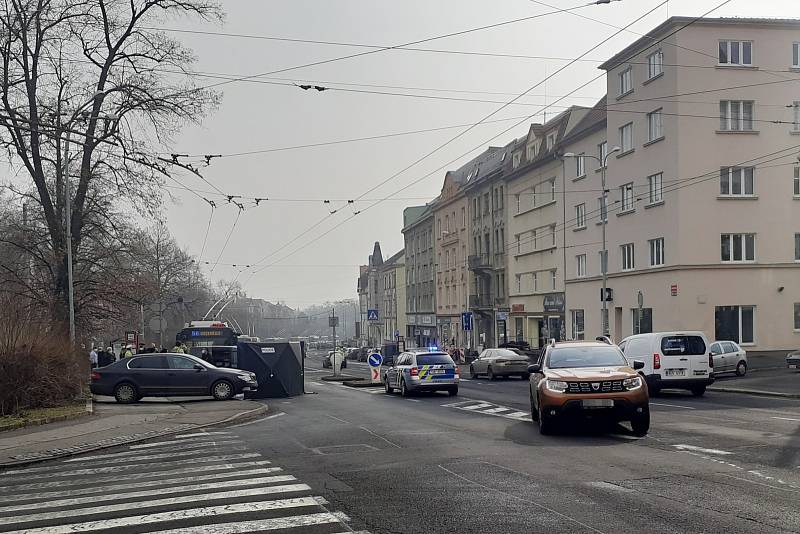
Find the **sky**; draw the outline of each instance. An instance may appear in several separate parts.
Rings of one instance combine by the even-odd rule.
[[[535,57],[505,57],[420,51],[388,50],[313,66],[295,67],[372,50],[340,44],[355,43],[387,47],[556,10],[531,0],[407,0],[399,3],[382,0],[223,0],[226,19],[223,25],[180,20],[163,20],[162,28],[244,35],[249,37],[173,33],[198,56],[195,71],[241,77],[287,69],[283,72],[224,85],[221,106],[198,127],[187,128],[176,138],[175,153],[222,155],[201,171],[210,185],[187,173],[175,175],[184,185],[216,200],[215,211],[202,199],[170,182],[174,203],[167,204],[167,224],[182,246],[208,263],[204,268],[213,281],[239,279],[249,296],[300,307],[331,300],[355,298],[359,264],[365,264],[376,240],[380,242],[385,259],[403,247],[402,208],[426,203],[438,195],[447,169],[455,169],[491,145],[501,146],[527,133],[529,123],[544,120],[543,108],[600,74],[597,65],[672,15],[700,16],[723,0],[672,0],[601,46],[597,45],[622,27],[661,4],[664,0],[625,0],[542,17],[419,44],[419,48]],[[709,16],[798,18],[797,0],[732,0]],[[545,110],[550,118],[569,105],[592,106],[606,91],[603,77]],[[279,151],[275,149],[430,129],[435,131]],[[454,137],[536,84],[528,95],[449,143]],[[268,200],[243,200],[244,212],[221,198],[218,192]],[[544,0],[561,9],[583,4],[578,0]],[[333,42],[338,44],[301,43],[262,39],[272,37]],[[542,83],[547,76],[589,50],[583,59]],[[352,91],[301,89],[297,85],[345,88]],[[448,99],[397,96],[397,92]],[[533,118],[502,133],[527,115]]]

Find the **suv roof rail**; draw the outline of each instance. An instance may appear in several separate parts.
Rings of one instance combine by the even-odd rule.
[[[598,336],[594,339],[596,339],[596,341],[605,343],[609,345],[611,345],[613,344],[611,340],[608,336]]]

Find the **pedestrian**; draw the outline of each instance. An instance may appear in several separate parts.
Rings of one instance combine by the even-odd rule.
[[[176,343],[176,345],[172,348],[171,352],[174,353],[178,354],[182,354],[185,352],[181,343]]]
[[[89,354],[89,359],[92,370],[93,369],[98,367],[98,354],[95,347],[93,346]]]
[[[121,354],[121,359],[124,358],[131,358],[133,355],[133,346],[131,345],[127,345],[123,350]]]

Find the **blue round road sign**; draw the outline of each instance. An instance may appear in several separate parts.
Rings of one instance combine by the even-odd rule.
[[[379,367],[382,365],[383,359],[382,355],[378,353],[372,353],[368,358],[368,364],[372,367]]]

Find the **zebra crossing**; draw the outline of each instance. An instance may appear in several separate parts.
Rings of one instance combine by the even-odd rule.
[[[441,406],[469,412],[498,417],[518,421],[532,421],[531,417],[529,412],[517,410],[517,409],[488,402],[470,399],[458,402],[444,404]]]
[[[71,458],[42,465],[0,471],[0,532],[20,534],[65,534],[74,532],[189,534],[233,534],[279,530],[286,533],[341,534],[354,532],[346,515],[329,510],[327,501],[310,487],[257,453],[249,452],[246,445],[229,431],[210,431],[166,437],[161,441],[128,446],[122,451]]]

